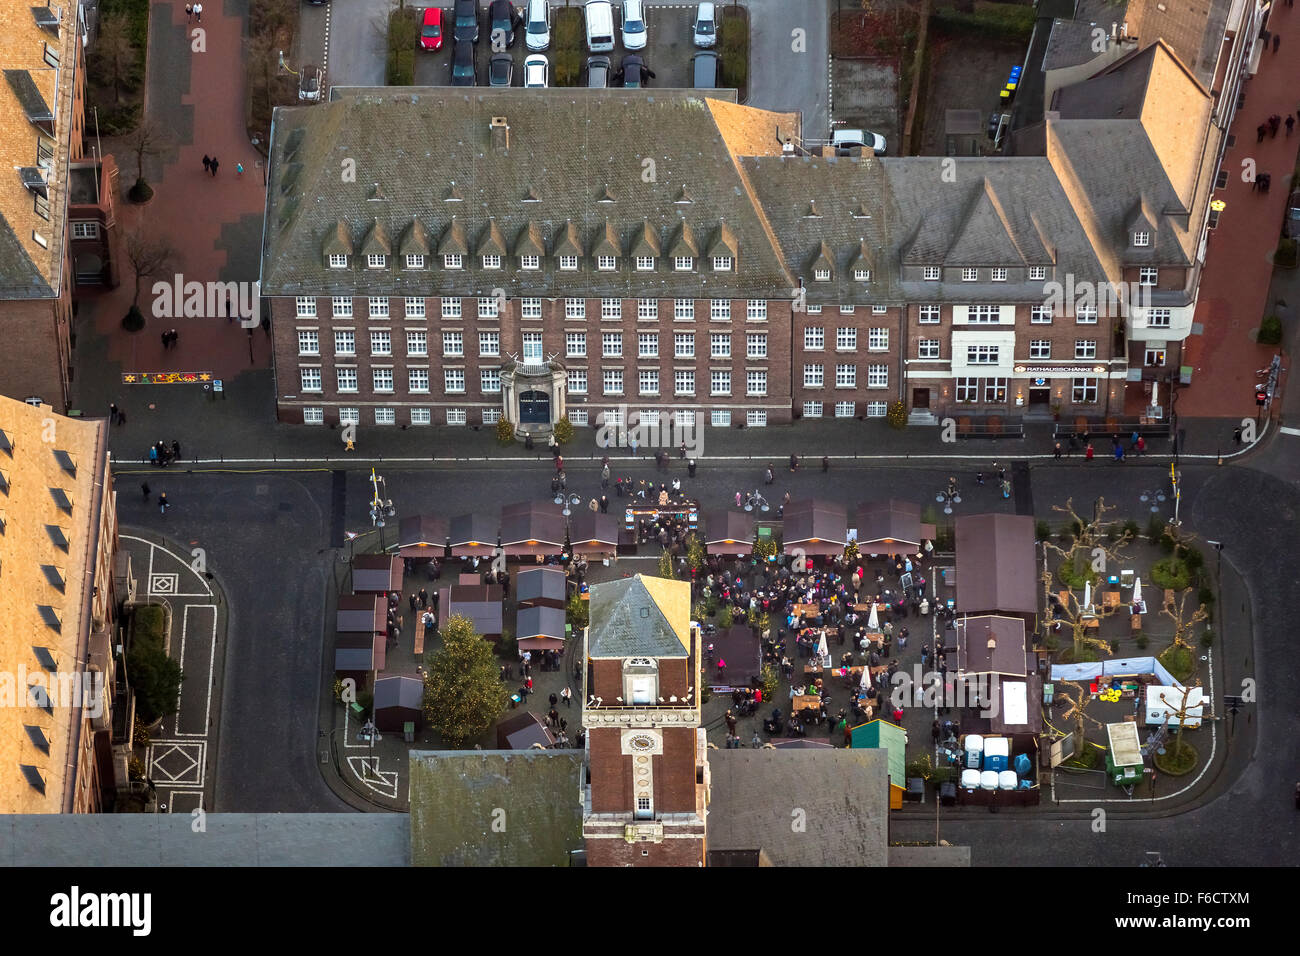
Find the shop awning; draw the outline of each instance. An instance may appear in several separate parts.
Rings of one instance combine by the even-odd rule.
[[[895,499],[860,504],[854,516],[859,548],[865,553],[897,553],[903,549],[918,549],[922,542],[919,505]]]

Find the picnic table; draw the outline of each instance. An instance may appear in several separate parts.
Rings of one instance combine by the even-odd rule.
[[[810,603],[803,603],[794,605],[794,612],[797,617],[817,617],[820,613],[819,605]]]
[[[811,710],[820,712],[821,706],[821,698],[817,695],[803,695],[792,698],[792,711],[796,714],[806,711]]]
[[[1108,608],[1118,608],[1121,603],[1121,593],[1117,590],[1108,590],[1103,593],[1103,607]]]

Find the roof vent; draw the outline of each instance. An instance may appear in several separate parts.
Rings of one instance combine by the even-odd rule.
[[[55,458],[62,470],[75,479],[77,471],[75,459],[66,450],[56,449],[53,453]]]
[[[33,645],[32,648],[34,655],[42,668],[48,672],[52,673],[57,671],[58,667],[57,663],[49,647],[38,645]]]
[[[20,765],[22,771],[28,783],[31,787],[43,796],[46,792],[45,780],[40,771],[37,767],[30,765]]]
[[[58,15],[49,6],[43,7],[32,7],[32,12],[37,26],[48,31],[57,36],[59,23]]]
[[[41,167],[19,167],[19,173],[21,182],[24,188],[48,200],[48,184],[45,170]]]
[[[24,725],[28,736],[33,745],[44,754],[49,755],[50,751],[50,747],[49,742],[40,726],[30,725]]]
[[[73,510],[73,503],[67,492],[60,488],[50,488],[49,491],[53,500],[60,509],[70,515]]]
[[[680,187],[677,197],[674,201],[677,204],[686,204],[693,203],[693,200],[689,194],[685,185]]]
[[[13,456],[13,444],[7,433],[0,429],[0,452],[5,452],[11,459]]]
[[[597,202],[603,202],[612,203],[616,201],[614,196],[608,184],[606,184],[603,189],[601,195],[598,197]]]
[[[530,185],[526,194],[522,201],[527,202],[540,202],[541,198],[536,189]]]
[[[491,146],[494,152],[504,152],[509,150],[509,126],[505,116],[493,116],[490,121],[490,128]]]
[[[370,194],[368,198],[369,201],[385,201],[388,199],[379,183],[374,183],[371,188]]]

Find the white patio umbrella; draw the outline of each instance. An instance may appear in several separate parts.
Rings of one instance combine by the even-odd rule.
[[[1083,600],[1083,611],[1086,612],[1090,611],[1092,606],[1091,594],[1092,594],[1091,582],[1087,581],[1085,584],[1085,588]]]
[[[861,675],[859,684],[859,688],[863,690],[869,689],[870,685],[870,668],[864,664]]]
[[[818,649],[818,657],[824,662],[829,658],[829,654],[826,636],[823,632],[819,638]]]
[[[872,601],[867,624],[869,630],[874,631],[879,631],[879,620],[876,603]]]
[[[1141,594],[1141,582],[1140,575],[1134,579],[1133,598],[1133,604],[1140,604],[1142,599]]]

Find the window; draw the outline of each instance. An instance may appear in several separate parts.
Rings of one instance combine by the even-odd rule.
[[[840,364],[836,366],[835,377],[835,386],[838,388],[849,388],[856,387],[856,373],[857,369],[856,365],[848,364]]]
[[[842,401],[835,404],[834,410],[836,418],[852,418],[855,414],[856,406],[854,402],[850,401]]]
[[[746,394],[749,396],[765,396],[767,393],[767,372],[764,370],[751,370],[746,372]]]
[[[524,297],[520,299],[521,307],[521,317],[527,319],[540,319],[542,316],[542,301],[540,297]]]
[[[463,334],[457,330],[456,332],[444,332],[442,336],[442,345],[444,357],[464,357]]]
[[[386,319],[390,317],[388,297],[370,297],[368,300],[368,313],[371,318]]]
[[[728,410],[712,410],[710,414],[710,424],[714,427],[730,427],[731,423],[731,412]]]
[[[332,297],[332,315],[336,318],[353,318],[353,301],[351,297],[341,296]]]
[[[316,298],[309,296],[299,296],[295,298],[296,310],[297,317],[316,317],[317,313]]]
[[[358,389],[358,375],[356,367],[342,367],[336,368],[337,386],[339,392],[356,392]]]
[[[1053,320],[1053,311],[1050,305],[1036,305],[1031,307],[1030,316],[1030,320],[1031,324],[1051,324]]]
[[[522,337],[522,357],[524,364],[540,364],[543,360],[543,347],[542,332],[523,332]]]
[[[814,281],[829,281],[831,277],[831,270],[827,268],[816,268],[813,275]]]
[[[869,402],[866,406],[866,415],[870,418],[884,418],[887,414],[888,404],[884,402]]]
[[[868,337],[868,347],[869,351],[888,351],[889,345],[889,330],[886,328],[874,328],[869,330]]]
[[[936,266],[925,266],[923,269],[922,279],[926,281],[938,281],[941,277],[941,268]]]
[[[581,358],[586,357],[587,353],[586,334],[579,332],[570,332],[565,335],[566,349],[566,357],[573,358]]]
[[[872,305],[872,314],[878,315],[888,314],[888,306],[884,305]]]
[[[425,257],[419,254],[407,254],[404,258],[406,268],[411,269],[423,269]]]
[[[1005,268],[993,268],[991,271],[991,281],[998,282],[1003,282],[1007,281],[1008,270]]]
[[[674,333],[674,358],[691,359],[695,358],[695,337],[694,333]]]
[[[575,395],[586,395],[588,387],[587,372],[585,369],[569,369],[567,375],[568,393]]]
[[[824,327],[805,327],[804,334],[804,351],[824,350]]]
[[[99,234],[98,223],[94,221],[72,222],[72,239],[97,239]]]
[[[839,310],[840,314],[853,314],[855,310],[855,305],[840,305]]]
[[[836,333],[836,349],[839,351],[855,351],[857,347],[857,330],[854,328],[837,328]]]
[[[874,364],[868,366],[868,377],[867,384],[869,388],[883,388],[888,387],[889,369],[887,365],[883,364]]]
[[[1097,352],[1097,344],[1096,340],[1076,340],[1075,349],[1075,359],[1095,359]]]
[[[341,425],[352,424],[360,424],[360,410],[356,408],[343,407],[339,409],[339,422]]]
[[[454,270],[462,269],[462,256],[458,254],[443,255],[443,263],[445,269]]]
[[[638,333],[638,358],[659,358],[659,337],[657,333]]]
[[[823,403],[818,401],[806,401],[803,405],[803,416],[806,418],[819,418],[823,417]]]
[[[803,384],[805,388],[820,388],[824,386],[824,366],[821,364],[805,364],[803,372]]]
[[[616,267],[616,256],[601,255],[597,257],[597,271],[613,271]]]
[[[367,257],[367,267],[373,269],[381,269],[385,267],[386,263],[386,255],[369,254]]]
[[[586,315],[585,303],[585,299],[579,298],[565,298],[565,319],[585,319]]]
[[[501,378],[499,369],[480,369],[480,381],[481,391],[485,394],[497,394],[501,392]]]
[[[959,403],[974,403],[978,401],[978,390],[979,380],[976,378],[969,378],[963,377],[955,379],[955,400]]]
[[[324,424],[324,408],[316,407],[303,408],[303,424]]]
[[[606,332],[601,335],[602,343],[602,356],[608,358],[617,358],[622,357],[623,353],[622,346],[622,334],[615,332]]]
[[[1147,326],[1153,328],[1170,328],[1172,311],[1173,310],[1165,308],[1154,308],[1149,310],[1147,318]]]
[[[1046,276],[1046,267],[1040,266],[1031,266],[1028,270],[1028,278],[1032,281],[1045,280]]]
[[[298,345],[299,355],[319,355],[319,333],[315,330],[298,330]]]
[[[406,297],[404,305],[406,319],[418,319],[422,320],[426,318],[426,302],[424,298]]]
[[[729,321],[731,318],[731,303],[729,299],[710,299],[710,320],[717,321]]]
[[[522,255],[520,258],[520,269],[526,271],[535,271],[540,269],[540,256],[534,255]]]
[[[1152,267],[1143,267],[1139,269],[1139,284],[1145,286],[1153,286],[1157,284],[1158,280],[1158,268]]]
[[[918,358],[932,360],[940,358],[941,340],[937,339],[920,339],[918,342]]]
[[[372,380],[374,392],[392,392],[394,389],[394,374],[392,368],[376,368],[372,370]]]
[[[395,425],[395,410],[390,407],[375,408],[374,414],[376,425]]]
[[[637,300],[637,316],[638,320],[658,320],[658,300],[641,298]]]
[[[1148,247],[1150,244],[1150,233],[1146,231],[1135,231],[1133,234],[1133,245],[1136,247]]]
[[[390,356],[392,353],[391,342],[391,334],[387,331],[372,331],[370,334],[370,347],[372,355],[381,356]]]
[[[853,277],[855,281],[864,282],[869,282],[871,274],[869,269],[854,268]]]
[[[651,797],[647,796],[638,796],[637,801],[635,819],[642,820],[649,820],[654,818]]]
[[[339,269],[346,268],[347,264],[347,256],[340,254],[331,254],[328,258],[328,264],[331,269]]]
[[[1078,324],[1096,324],[1098,320],[1098,312],[1096,308],[1081,308],[1076,311],[1076,320]]]
[[[710,393],[714,396],[725,396],[730,395],[731,389],[731,372],[724,370],[714,370],[710,372]]]
[[[462,369],[444,369],[444,391],[450,393],[465,393],[465,371]]]
[[[430,385],[429,369],[420,369],[408,369],[408,388],[410,392],[417,393],[428,393]]]
[[[749,427],[765,427],[767,424],[767,410],[748,410],[746,413],[746,425]]]
[[[691,409],[680,409],[674,412],[674,419],[679,427],[688,427],[693,428],[696,424],[696,412]]]
[[[918,320],[920,324],[939,324],[941,320],[941,306],[937,305],[921,305],[918,310]]]
[[[997,364],[999,359],[999,345],[970,345],[967,349],[967,364]]]
[[[603,391],[605,395],[621,395],[623,392],[623,370],[603,370]]]
[[[751,333],[746,335],[746,358],[751,359],[765,359],[768,357],[767,334],[758,333],[760,334]]]
[[[1095,404],[1098,399],[1098,383],[1096,378],[1074,378],[1072,382],[1072,399],[1075,404]]]
[[[568,409],[568,415],[569,421],[576,426],[587,426],[589,422],[589,414],[587,409]]]
[[[621,320],[622,316],[622,300],[618,298],[603,298],[601,301],[601,319],[616,321]]]
[[[746,314],[747,320],[758,321],[765,321],[768,317],[767,301],[760,299],[751,299],[747,301]]]
[[[563,255],[559,257],[559,269],[562,271],[576,271],[578,268],[578,256]]]
[[[496,425],[501,419],[501,409],[484,409],[482,412],[483,425]]]
[[[681,396],[693,396],[695,392],[695,372],[692,370],[678,370],[674,372],[674,394]]]
[[[638,423],[649,428],[657,428],[659,424],[660,414],[658,410],[652,409],[643,409],[638,414]]]
[[[725,256],[714,256],[712,262],[713,271],[731,271],[732,267],[732,258]]]
[[[1158,347],[1146,346],[1145,353],[1144,365],[1148,367],[1163,367],[1166,362],[1166,349],[1162,347]]]
[[[822,312],[822,305],[818,304],[807,304],[805,307],[805,311],[811,315],[820,315]]]
[[[635,259],[635,267],[637,271],[653,271],[655,262],[654,257],[648,256],[637,256]]]
[[[641,370],[639,373],[639,390],[641,395],[659,395],[659,374],[658,370]]]
[[[447,409],[447,425],[465,425],[467,422],[467,414],[465,409]]]
[[[343,331],[342,330],[334,332],[334,349],[336,356],[351,355],[355,355],[355,333],[352,331]]]
[[[964,282],[973,282],[978,281],[978,276],[979,272],[978,268],[963,268],[961,271],[961,280]]]
[[[322,375],[320,367],[300,368],[300,379],[302,392],[318,392],[322,391]]]
[[[479,355],[482,357],[500,357],[500,333],[496,332],[479,332]]]
[[[984,400],[986,403],[1001,404],[1005,404],[1007,399],[1007,379],[1003,378],[992,378],[985,380],[985,396]]]
[[[967,320],[969,324],[995,324],[999,322],[1000,316],[1000,307],[996,305],[972,305],[968,307]]]
[[[411,425],[431,425],[431,411],[427,408],[410,408],[410,421]]]
[[[731,347],[731,338],[730,334],[724,333],[710,333],[710,358],[729,358],[732,356]]]
[[[685,256],[678,256],[673,258],[674,271],[691,271],[693,268],[693,257]]]
[[[1031,340],[1029,347],[1029,359],[1051,359],[1051,340]]]
[[[674,299],[674,320],[694,320],[695,316],[694,299]]]
[[[500,303],[498,299],[494,297],[480,297],[477,301],[477,316],[481,319],[494,319],[499,318],[500,307]]]
[[[445,297],[441,299],[441,316],[446,319],[459,319],[463,317],[463,310],[462,299],[459,297]]]
[[[502,257],[498,255],[484,255],[482,258],[482,265],[485,270],[500,270],[502,262]]]

